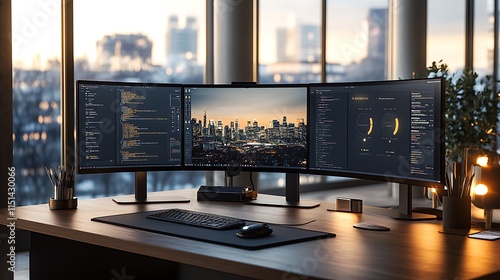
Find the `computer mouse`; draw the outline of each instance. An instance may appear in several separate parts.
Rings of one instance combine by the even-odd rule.
[[[274,231],[267,224],[263,223],[254,223],[256,224],[252,224],[244,226],[237,232],[237,236],[239,237],[246,238],[255,238],[268,236]]]

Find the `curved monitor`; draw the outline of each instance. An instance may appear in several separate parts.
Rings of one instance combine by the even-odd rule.
[[[295,172],[307,172],[308,138],[307,106],[308,90],[307,85],[279,85],[233,84],[231,85],[184,85],[184,166],[189,169],[218,170],[224,170],[239,169],[245,171]]]
[[[174,84],[134,83],[80,80],[76,82],[77,121],[77,172],[85,173],[129,171],[133,172],[159,170],[182,169],[182,86]]]
[[[311,127],[309,137],[309,173],[344,176],[396,182],[427,187],[443,185],[445,164],[444,149],[444,80],[440,78],[427,79],[397,80],[389,81],[309,84],[310,99],[309,108]]]

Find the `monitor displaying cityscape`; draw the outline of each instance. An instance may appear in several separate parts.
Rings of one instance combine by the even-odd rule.
[[[91,81],[77,81],[76,85],[77,95],[77,164],[79,173],[109,172],[116,171],[138,171],[180,169],[182,165],[182,85]]]
[[[357,177],[408,183],[424,186],[429,186],[443,183],[444,166],[443,85],[442,78],[430,79],[399,80],[389,81],[344,83],[310,84],[310,114],[309,169],[311,173]]]
[[[308,132],[307,111],[307,85],[301,85],[186,85],[184,89],[184,165],[189,168],[212,169],[226,170],[228,168],[239,168],[243,170],[298,171],[305,171],[307,167]]]
[[[255,84],[204,85],[157,84],[89,81],[77,81],[77,132],[78,172],[83,173],[185,169],[196,170],[233,170],[317,174],[383,180],[423,186],[436,186],[444,182],[444,83],[441,78],[427,79],[337,83],[259,85]]]

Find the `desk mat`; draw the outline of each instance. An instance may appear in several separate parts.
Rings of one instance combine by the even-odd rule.
[[[143,212],[105,216],[92,218],[92,221],[100,222],[142,230],[184,238],[196,240],[250,250],[254,250],[295,243],[323,238],[334,237],[334,233],[321,232],[277,225],[273,224],[268,225],[274,230],[270,236],[257,238],[248,239],[237,237],[236,233],[239,229],[219,230],[208,229],[200,227],[162,221],[146,218],[146,215],[156,211]]]

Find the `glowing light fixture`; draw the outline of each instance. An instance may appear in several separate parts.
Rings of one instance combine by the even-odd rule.
[[[477,184],[479,185],[475,186],[474,194],[477,195],[486,195],[488,191],[488,189],[486,185],[482,184]]]
[[[481,156],[477,158],[476,163],[477,165],[482,166],[483,166],[483,167],[488,165],[488,157],[486,156]]]
[[[493,209],[500,209],[500,166],[498,165],[493,166],[487,164],[483,165],[479,165],[479,162],[484,163],[489,161],[478,158],[478,165],[474,166],[475,182],[471,196],[473,204],[477,207],[484,209],[485,229],[491,229],[493,213]]]

